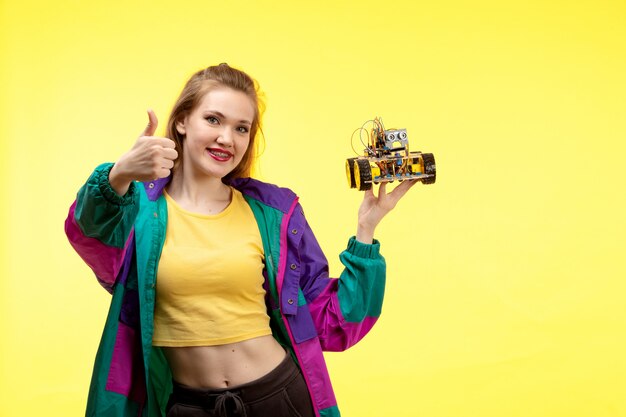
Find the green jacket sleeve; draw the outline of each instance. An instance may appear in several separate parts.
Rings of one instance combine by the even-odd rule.
[[[78,192],[74,214],[76,222],[84,236],[94,238],[108,246],[123,248],[132,230],[134,222],[138,212],[138,195],[135,183],[131,183],[127,193],[123,196],[119,196],[112,188],[108,179],[109,173],[114,164],[106,163],[97,167],[83,186]]]
[[[126,195],[122,197],[116,194],[109,184],[108,176],[113,164],[108,163],[98,166],[78,193],[76,201],[71,205],[65,224],[65,231],[70,243],[85,262],[93,271],[101,285],[108,291],[112,292],[125,259],[133,241],[133,225],[138,213],[138,195],[136,187],[132,182]]]

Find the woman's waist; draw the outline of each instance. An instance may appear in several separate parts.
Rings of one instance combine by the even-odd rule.
[[[170,366],[174,380],[183,385],[193,388],[218,389],[231,387],[247,383],[264,376],[276,367],[285,357],[285,350],[270,334],[233,343],[209,346],[164,347],[163,350]]]

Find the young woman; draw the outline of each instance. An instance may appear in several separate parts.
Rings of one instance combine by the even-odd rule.
[[[328,263],[307,223],[295,193],[248,177],[254,160],[261,119],[257,85],[248,75],[223,63],[195,73],[186,84],[169,118],[166,137],[156,137],[157,116],[149,110],[149,124],[131,149],[115,162],[99,165],[79,192],[66,221],[66,233],[73,247],[93,270],[100,283],[114,295],[95,363],[87,408],[87,416],[324,416],[340,416],[321,351],[342,351],[359,341],[371,328],[381,311],[385,280],[385,262],[379,251],[379,242],[373,239],[375,227],[414,183],[406,181],[387,194],[382,184],[377,197],[368,190],[359,210],[356,234],[339,257],[345,267],[339,279],[328,278]]]

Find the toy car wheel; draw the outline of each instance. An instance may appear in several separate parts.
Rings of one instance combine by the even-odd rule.
[[[372,174],[370,165],[368,160],[364,159],[356,159],[354,166],[354,175],[356,188],[360,191],[364,191],[368,190],[372,188]]]
[[[423,184],[431,184],[435,183],[436,179],[436,167],[434,155],[430,153],[423,153],[422,156],[424,164],[424,173],[432,176],[422,180]]]
[[[354,165],[355,163],[354,161],[358,158],[350,158],[346,160],[346,174],[348,181],[349,187],[352,188],[356,188],[354,169]]]

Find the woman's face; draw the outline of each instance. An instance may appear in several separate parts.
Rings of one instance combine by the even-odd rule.
[[[221,179],[233,170],[239,163],[247,150],[250,140],[250,130],[255,112],[253,102],[245,93],[225,87],[218,87],[205,94],[198,106],[181,122],[177,122],[176,127],[179,133],[186,135],[183,144],[183,158],[184,164],[192,173],[214,177]]]

